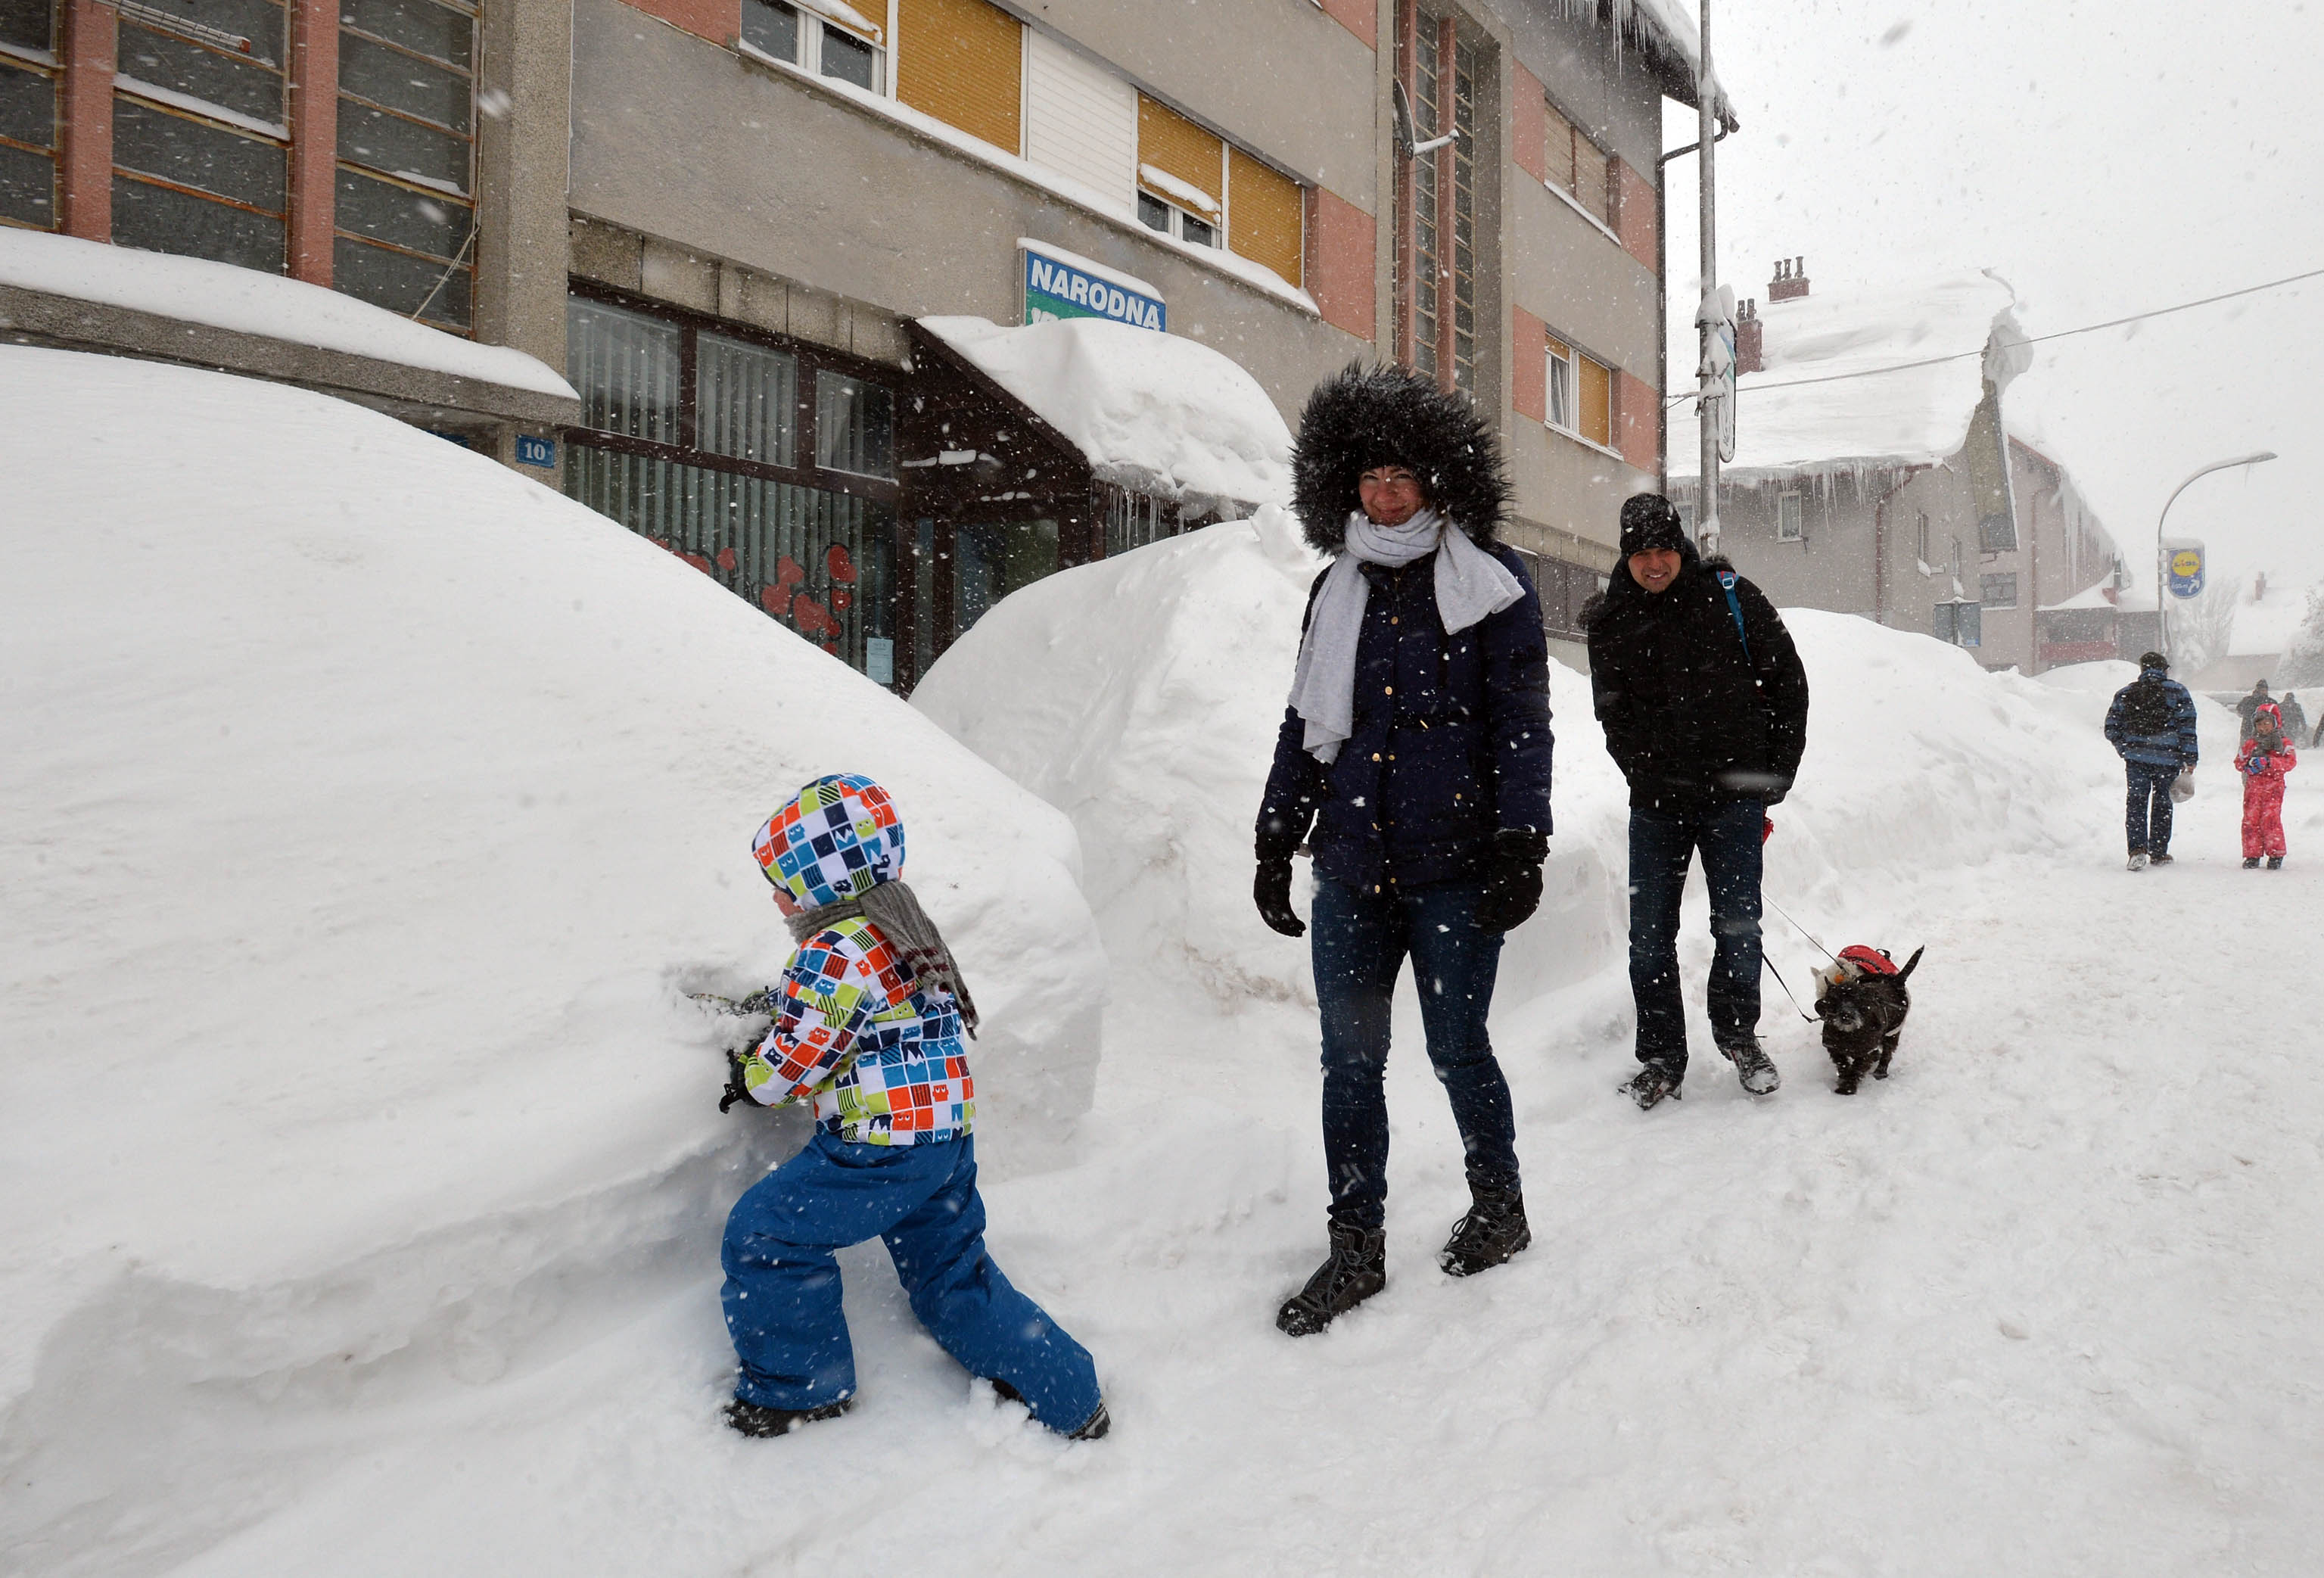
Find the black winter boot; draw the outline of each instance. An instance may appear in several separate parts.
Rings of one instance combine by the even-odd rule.
[[[1321,1333],[1338,1316],[1385,1288],[1384,1230],[1361,1228],[1334,1223],[1330,1228],[1330,1255],[1300,1291],[1279,1308],[1277,1329],[1295,1337]]]
[[[1456,1224],[1439,1256],[1440,1266],[1449,1276],[1464,1277],[1504,1263],[1530,1244],[1530,1234],[1520,1189],[1513,1187],[1502,1192],[1471,1185],[1472,1208]]]
[[[852,1397],[809,1409],[786,1409],[759,1405],[737,1398],[730,1402],[724,1412],[729,1427],[749,1437],[781,1436],[804,1425],[839,1417],[852,1407]]]
[[[1665,1099],[1681,1099],[1680,1077],[1663,1065],[1649,1063],[1642,1066],[1636,1075],[1618,1087],[1618,1091],[1631,1097],[1641,1110],[1650,1110]]]

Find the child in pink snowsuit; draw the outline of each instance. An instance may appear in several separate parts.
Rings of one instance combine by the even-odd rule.
[[[2278,706],[2264,702],[2255,710],[2253,735],[2240,744],[2235,762],[2245,784],[2242,826],[2243,866],[2254,870],[2265,855],[2269,870],[2280,869],[2287,851],[2281,813],[2285,775],[2297,764],[2293,745],[2283,735]]]

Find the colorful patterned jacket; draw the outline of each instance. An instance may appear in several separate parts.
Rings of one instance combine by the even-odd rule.
[[[818,1130],[848,1143],[880,1145],[933,1143],[963,1138],[973,1129],[973,1092],[956,1004],[948,992],[921,992],[877,927],[859,917],[841,920],[808,939],[791,957],[776,994],[778,1018],[770,1032],[744,1061],[744,1082],[755,1101],[769,1106],[812,1097]]]

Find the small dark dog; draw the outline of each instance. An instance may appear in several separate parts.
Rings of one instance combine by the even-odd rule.
[[[1831,968],[1819,972],[1820,991],[1814,1007],[1822,1020],[1822,1042],[1838,1072],[1837,1094],[1855,1094],[1868,1071],[1877,1079],[1886,1079],[1911,1002],[1906,983],[1925,950],[1917,948],[1900,971],[1886,951],[1858,945],[1843,949]]]

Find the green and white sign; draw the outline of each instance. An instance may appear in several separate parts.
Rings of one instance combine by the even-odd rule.
[[[1118,277],[1111,277],[1028,246],[1022,250],[1026,324],[1074,318],[1102,318],[1167,333],[1167,303],[1160,298]]]

